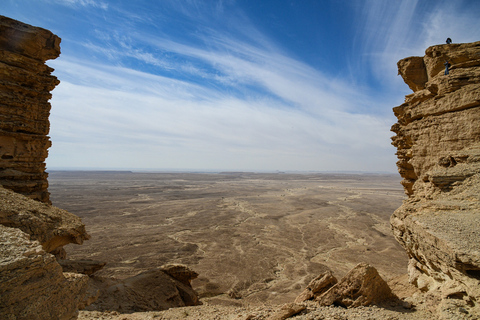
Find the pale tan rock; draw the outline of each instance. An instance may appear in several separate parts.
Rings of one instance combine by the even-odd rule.
[[[339,281],[333,276],[330,270],[326,272],[321,274],[312,280],[303,292],[296,298],[295,303],[300,303],[309,300],[313,299],[321,295],[329,289]]]
[[[60,39],[49,31],[41,28],[31,26],[0,15],[0,164],[0,185],[38,200],[49,203],[49,198],[47,176],[45,169],[45,162],[51,142],[47,135],[49,131],[49,117],[51,106],[49,102],[51,96],[50,92],[59,82],[56,77],[51,75],[53,69],[44,64],[46,60],[58,57],[60,53]]]
[[[54,256],[45,252],[37,241],[32,241],[27,234],[16,228],[9,228],[0,224],[0,319],[11,320],[42,320],[46,319],[59,320],[66,320],[75,319],[78,312],[78,305],[86,291],[88,277],[84,275],[62,273],[62,269],[56,261]]]
[[[186,277],[187,274],[194,275],[198,275],[186,266],[177,265],[173,266],[162,267],[170,272],[182,280],[173,277],[160,268],[144,272],[132,277],[123,280],[119,279],[109,279],[93,277],[90,284],[92,292],[97,288],[100,292],[97,300],[87,309],[96,310],[115,310],[121,312],[153,311],[162,310],[179,307],[200,305],[201,303],[196,293],[191,286],[189,281],[193,278]]]
[[[315,298],[318,304],[326,306],[335,305],[349,308],[363,306],[376,305],[396,299],[387,283],[380,276],[375,268],[365,263],[360,263],[355,267],[336,284],[327,291]]]
[[[397,65],[398,65],[399,75],[402,75],[405,81],[414,92],[425,89],[425,84],[428,80],[424,62],[422,57],[411,57],[399,61]]]
[[[38,202],[9,190],[5,189],[0,186],[0,224],[10,227],[18,228],[30,235],[32,239],[37,240],[41,243],[44,250],[51,253],[69,243],[80,244],[91,237],[86,232],[85,227],[80,218],[66,211],[44,203]]]
[[[390,219],[394,236],[405,249],[409,258],[409,280],[425,293],[432,295],[432,300],[454,299],[464,301],[467,312],[478,313],[480,297],[480,232],[478,228],[480,221],[480,42],[463,44],[434,46],[427,49],[424,58],[425,70],[418,69],[418,73],[427,73],[428,79],[423,90],[420,86],[415,91],[411,84],[421,77],[407,67],[400,70],[400,66],[408,66],[408,62],[399,62],[399,71],[407,84],[416,92],[405,97],[405,103],[393,110],[399,121],[391,128],[397,134],[392,139],[397,151],[399,172],[404,179],[402,183],[409,197]],[[443,73],[445,59],[453,65],[448,76]],[[434,303],[435,307],[441,308],[449,303]]]
[[[267,318],[267,320],[284,320],[296,315],[306,309],[306,307],[305,306],[294,303],[290,303],[284,305],[272,315]]]

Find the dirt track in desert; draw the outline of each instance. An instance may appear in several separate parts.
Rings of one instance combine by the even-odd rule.
[[[314,276],[329,268],[339,278],[361,261],[375,266],[385,280],[407,273],[407,257],[390,232],[389,217],[405,198],[398,175],[354,174],[227,173],[219,174],[99,172],[69,172],[53,171],[49,177],[51,197],[53,204],[80,216],[92,238],[80,247],[71,245],[66,248],[71,259],[94,259],[108,262],[107,266],[98,272],[98,276],[125,278],[167,263],[181,263],[187,265],[201,275],[191,283],[203,299],[220,304],[262,304],[292,302]]]

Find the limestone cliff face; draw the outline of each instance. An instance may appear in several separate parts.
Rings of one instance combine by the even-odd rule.
[[[439,299],[447,298],[451,301],[477,308],[480,301],[480,92],[480,42],[462,44],[439,45],[428,48],[424,57],[409,57],[398,62],[399,74],[415,93],[406,96],[405,103],[393,109],[398,121],[391,129],[395,134],[392,144],[397,147],[398,165],[399,172],[404,179],[402,183],[408,198],[392,216],[391,223],[395,237],[406,250],[410,259],[409,266],[410,281],[426,292],[435,293]],[[452,66],[448,75],[444,75],[444,61],[449,61]]]
[[[0,185],[38,200],[49,203],[47,175],[45,171],[45,160],[51,143],[47,135],[49,131],[50,93],[59,82],[51,73],[53,69],[44,64],[46,60],[58,57],[60,53],[60,39],[49,31],[41,28],[30,26],[0,15]]]

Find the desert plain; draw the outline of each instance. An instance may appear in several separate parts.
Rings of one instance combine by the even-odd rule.
[[[69,259],[92,259],[107,262],[106,266],[96,273],[95,277],[123,279],[165,264],[178,263],[187,265],[200,275],[191,284],[205,303],[222,305],[275,305],[293,301],[312,279],[329,268],[339,279],[359,262],[366,262],[375,267],[387,282],[406,274],[407,255],[394,238],[390,229],[389,218],[405,197],[399,176],[395,174],[276,173],[202,173],[51,171],[49,177],[51,199],[54,205],[80,216],[92,238],[81,246],[71,245],[66,247]]]

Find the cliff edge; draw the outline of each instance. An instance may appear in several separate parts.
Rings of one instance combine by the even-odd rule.
[[[59,83],[58,79],[50,74],[54,71],[46,65],[45,61],[60,56],[60,38],[49,31],[41,28],[30,26],[0,15],[0,185],[39,201],[50,203],[48,190],[47,174],[45,170],[45,163],[51,143],[48,134],[50,126],[49,122],[51,90]]]
[[[409,259],[409,280],[426,294],[426,298],[442,317],[448,311],[464,315],[479,315],[480,291],[480,196],[480,42],[462,44],[439,45],[428,48],[424,57],[409,57],[398,62],[399,73],[414,92],[405,97],[405,103],[393,109],[398,122],[391,127],[395,135],[392,143],[397,149],[399,172],[404,179],[402,183],[408,197],[390,218],[394,235],[407,252]],[[444,72],[446,60],[451,64],[448,75]]]

